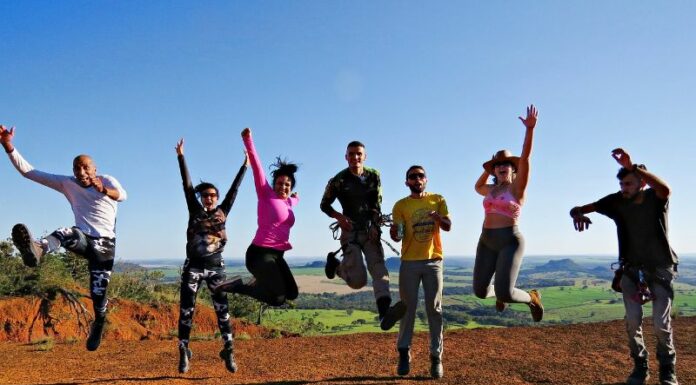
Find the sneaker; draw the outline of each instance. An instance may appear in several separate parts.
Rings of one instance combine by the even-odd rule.
[[[25,224],[16,224],[12,229],[11,236],[15,246],[21,254],[24,264],[29,267],[35,267],[39,264],[40,260],[44,253],[43,249],[40,244],[33,239],[29,230]]]
[[[531,302],[527,305],[529,305],[532,317],[535,322],[539,322],[543,319],[544,309],[541,299],[541,294],[536,290],[531,290],[527,293],[531,296]]]
[[[405,304],[401,301],[399,301],[389,308],[384,316],[380,320],[380,328],[385,331],[391,329],[405,314],[407,309]]]
[[[329,252],[327,256],[327,260],[325,266],[325,274],[328,279],[332,279],[335,278],[337,269],[340,264],[340,261],[336,257],[336,253],[334,252]]]
[[[213,289],[214,294],[219,294],[225,292],[233,293],[235,288],[243,284],[242,278],[239,276],[233,276],[232,278],[221,283]]]
[[[634,359],[634,369],[629,375],[626,380],[626,385],[642,385],[646,384],[648,379],[650,378],[648,370],[648,364],[647,359]]]
[[[660,385],[678,385],[676,374],[675,365],[673,364],[668,364],[666,365],[661,365],[659,369],[659,375]]]
[[[498,312],[502,312],[506,309],[507,305],[506,303],[496,299],[495,306],[496,311]]]
[[[97,316],[93,322],[91,326],[90,333],[88,338],[86,342],[86,347],[88,351],[94,351],[98,349],[100,345],[103,331],[106,320],[105,316]]]
[[[192,356],[192,352],[190,348],[185,344],[179,344],[179,362],[178,369],[179,373],[184,373],[188,372],[190,368],[190,364],[189,362]]]
[[[431,356],[431,366],[430,371],[431,377],[435,378],[433,379],[438,379],[442,378],[444,374],[443,369],[442,361],[440,357],[435,356]]]
[[[235,373],[237,370],[237,366],[234,357],[233,347],[231,343],[225,345],[225,347],[220,351],[219,356],[224,360],[226,369],[230,372]]]
[[[397,374],[400,376],[404,376],[409,374],[410,370],[410,360],[411,358],[409,349],[398,349],[399,355],[399,359],[397,367]]]

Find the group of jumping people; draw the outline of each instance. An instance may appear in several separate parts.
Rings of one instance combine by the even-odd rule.
[[[219,189],[206,181],[193,187],[186,164],[183,138],[175,146],[189,215],[185,261],[182,269],[178,336],[179,372],[188,372],[192,355],[189,343],[196,298],[202,282],[206,282],[211,294],[224,346],[219,355],[230,372],[237,371],[226,292],[247,295],[273,307],[298,297],[298,286],[283,255],[290,248],[290,231],[295,222],[293,208],[300,200],[294,191],[297,165],[276,158],[269,184],[253,140],[250,128],[241,132],[246,157],[222,202],[218,205]],[[319,208],[336,221],[335,229],[340,231],[341,257],[329,252],[324,268],[327,279],[342,278],[353,290],[365,287],[370,274],[381,328],[389,331],[399,320],[397,375],[410,374],[411,344],[421,281],[430,335],[430,373],[433,378],[443,377],[443,319],[442,315],[443,255],[440,231],[450,231],[452,224],[444,196],[426,191],[428,179],[424,166],[412,165],[405,172],[405,184],[410,193],[393,206],[389,231],[390,239],[401,244],[399,276],[399,301],[392,304],[380,228],[386,222],[383,214],[380,172],[363,164],[367,158],[366,146],[358,140],[348,143],[345,156],[348,166],[329,180]],[[678,260],[666,237],[670,186],[643,166],[633,164],[628,153],[617,147],[611,155],[621,166],[619,173],[620,191],[587,205],[574,207],[570,212],[576,230],[585,231],[591,222],[586,214],[596,211],[616,221],[619,243],[619,267],[613,288],[622,292],[626,313],[626,328],[634,366],[626,381],[630,385],[644,384],[649,377],[648,356],[642,333],[642,305],[648,300],[653,300],[653,320],[658,342],[657,351],[660,385],[677,385],[671,313]],[[88,259],[94,316],[86,346],[91,352],[99,347],[106,318],[108,285],[114,264],[117,203],[126,200],[126,192],[114,177],[97,174],[95,162],[87,155],[78,155],[73,162],[73,176],[54,175],[33,169],[13,145],[15,130],[0,125],[0,141],[14,166],[25,177],[63,193],[68,200],[75,216],[75,226],[59,229],[40,239],[33,238],[27,226],[19,223],[12,228],[12,239],[26,266],[37,267],[43,255],[64,248]],[[496,297],[495,309],[502,312],[509,303],[527,303],[534,321],[542,321],[544,311],[539,290],[524,291],[515,287],[523,258],[524,240],[517,226],[526,197],[537,109],[530,104],[524,117],[519,117],[526,130],[520,157],[501,149],[486,163],[474,187],[483,198],[484,219],[473,271],[473,293],[480,298]],[[227,239],[225,224],[248,166],[251,165],[257,197],[257,231],[246,252],[245,265],[253,277],[246,284],[239,276],[227,279],[222,255]],[[331,206],[337,198],[343,210],[339,212]]]

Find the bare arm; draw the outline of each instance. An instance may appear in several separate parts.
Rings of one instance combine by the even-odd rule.
[[[484,196],[488,195],[490,188],[490,187],[487,183],[488,179],[491,175],[485,170],[484,170],[480,177],[477,180],[475,186],[475,191],[479,194],[483,196]]]
[[[579,232],[581,232],[588,229],[590,224],[592,223],[591,221],[585,214],[591,213],[596,211],[594,204],[585,204],[587,205],[573,207],[570,211],[570,215],[573,219],[574,228]]]
[[[529,178],[530,166],[530,158],[532,151],[534,129],[536,125],[538,113],[534,105],[530,105],[527,109],[527,114],[526,118],[518,117],[522,121],[526,128],[522,151],[518,166],[517,175],[512,185],[513,193],[521,203],[524,199]]]
[[[640,167],[633,163],[629,154],[623,148],[617,148],[612,151],[612,157],[623,167],[634,172],[654,190],[658,198],[666,200],[671,196],[671,190],[667,183],[654,174]]]
[[[434,219],[440,228],[444,231],[450,231],[451,227],[451,221],[448,215],[443,216],[436,212],[437,211],[432,211],[429,215]]]

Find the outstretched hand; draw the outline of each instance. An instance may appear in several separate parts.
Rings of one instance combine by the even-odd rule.
[[[533,104],[528,107],[527,106],[527,111],[526,118],[521,117],[518,117],[522,122],[525,126],[525,127],[529,129],[533,129],[537,122],[538,111]]]
[[[183,156],[184,154],[184,140],[182,137],[177,143],[175,147],[176,152],[178,156]]]
[[[6,152],[11,152],[14,148],[12,142],[14,135],[14,131],[15,127],[11,127],[9,130],[4,125],[0,125],[0,144],[5,148]]]
[[[246,138],[251,136],[251,129],[249,128],[245,128],[241,133],[242,138]]]
[[[592,224],[591,220],[586,216],[582,215],[577,216],[573,217],[574,228],[579,232],[581,232],[588,229],[590,224]]]
[[[617,148],[613,150],[612,151],[612,157],[623,167],[629,170],[631,170],[633,166],[630,156],[626,151],[621,148]]]
[[[245,158],[244,162],[244,166],[247,167],[249,166],[249,161],[250,163],[249,156],[249,155],[247,151],[245,149],[244,151]]]

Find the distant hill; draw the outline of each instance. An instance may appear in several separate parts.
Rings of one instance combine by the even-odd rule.
[[[586,272],[587,270],[575,262],[571,259],[565,258],[567,259],[553,260],[549,260],[546,264],[539,266],[535,267],[534,270],[536,273],[553,272]]]

